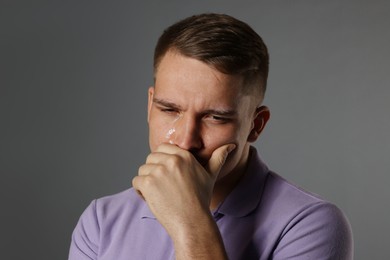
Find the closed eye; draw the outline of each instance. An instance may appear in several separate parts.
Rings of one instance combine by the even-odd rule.
[[[154,105],[162,112],[167,113],[179,113],[180,109],[178,106],[173,103],[166,101],[158,99],[155,98],[153,101]]]
[[[210,110],[206,111],[206,117],[216,123],[222,124],[231,122],[236,118],[237,114],[237,112],[233,110]]]
[[[177,112],[177,110],[172,108],[158,108],[161,110],[159,111],[171,113],[176,112]]]
[[[227,123],[232,121],[233,119],[234,118],[224,116],[216,115],[210,115],[208,118],[216,123],[221,124]]]

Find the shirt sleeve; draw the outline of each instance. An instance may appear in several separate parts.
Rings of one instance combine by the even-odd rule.
[[[325,260],[353,260],[353,239],[350,225],[343,213],[335,206],[329,203],[322,202],[311,206],[302,211],[291,220],[284,230],[280,240],[274,252],[273,260],[289,259],[296,260],[308,259]]]
[[[94,200],[86,209],[81,216],[73,232],[72,237],[70,248],[69,256],[68,260],[96,260],[97,258],[99,246],[98,245],[100,229],[96,212],[96,200]]]

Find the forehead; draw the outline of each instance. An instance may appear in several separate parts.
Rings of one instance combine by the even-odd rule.
[[[201,94],[206,94],[218,98],[222,98],[232,96],[238,96],[242,95],[243,81],[242,76],[224,74],[207,64],[198,60],[184,56],[176,52],[169,51],[165,54],[156,70],[155,77],[155,82],[156,92],[174,92],[186,94],[191,94],[195,97]]]

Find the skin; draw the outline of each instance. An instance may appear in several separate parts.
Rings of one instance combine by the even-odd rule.
[[[133,186],[143,198],[158,220],[164,227],[172,239],[175,249],[176,259],[227,259],[220,233],[210,213],[210,209],[217,207],[235,186],[244,173],[249,153],[249,144],[258,138],[270,116],[268,108],[264,106],[259,107],[263,97],[242,93],[243,84],[241,76],[224,74],[196,59],[186,57],[176,52],[170,51],[165,54],[158,67],[155,76],[155,86],[148,89],[148,112],[150,155],[146,158],[146,163],[139,168],[139,174],[133,180]]]

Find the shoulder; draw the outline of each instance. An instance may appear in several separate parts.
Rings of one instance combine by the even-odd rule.
[[[100,231],[104,230],[104,226],[111,226],[115,223],[121,223],[121,220],[137,218],[137,215],[144,214],[142,213],[148,209],[145,203],[136,192],[132,187],[119,193],[107,196],[93,200],[90,204],[85,210],[81,216],[79,222],[83,222],[83,220],[88,220],[89,223],[96,223],[99,227]]]
[[[141,214],[147,207],[143,200],[137,194],[132,188],[119,193],[93,200],[81,215],[77,224],[73,232],[72,237],[69,259],[95,259],[98,254],[99,248],[106,238],[107,234],[111,234],[125,225],[130,224],[127,222],[139,219],[135,217]]]
[[[344,214],[337,206],[315,194],[308,192],[297,186],[287,181],[275,173],[270,172],[267,178],[264,189],[260,206],[261,211],[265,210],[269,213],[274,213],[280,223],[287,224],[284,227],[284,232],[288,232],[291,228],[301,222],[304,222],[306,227],[315,226],[327,225],[327,231],[333,227],[331,226],[346,225],[350,226]]]
[[[324,205],[322,206],[330,205],[330,203],[326,201],[319,196],[313,193],[311,193],[289,182],[277,174],[270,171],[265,182],[263,195],[262,196],[262,204],[272,209],[277,208],[284,211],[290,215],[294,212],[298,213],[306,209],[316,205]]]
[[[266,211],[277,220],[279,239],[277,247],[274,253],[275,259],[284,259],[295,255],[299,257],[291,259],[302,259],[302,257],[307,257],[311,259],[319,259],[319,257],[330,256],[324,259],[352,259],[353,244],[351,228],[347,219],[341,210],[333,204],[288,182],[276,174],[271,172],[268,176],[263,195],[262,202],[261,211]]]
[[[111,214],[116,215],[119,213],[131,213],[128,211],[136,212],[141,209],[142,209],[144,205],[144,201],[140,197],[133,188],[131,188],[121,192],[94,200],[91,204],[95,207],[96,212],[100,218],[108,218]]]

